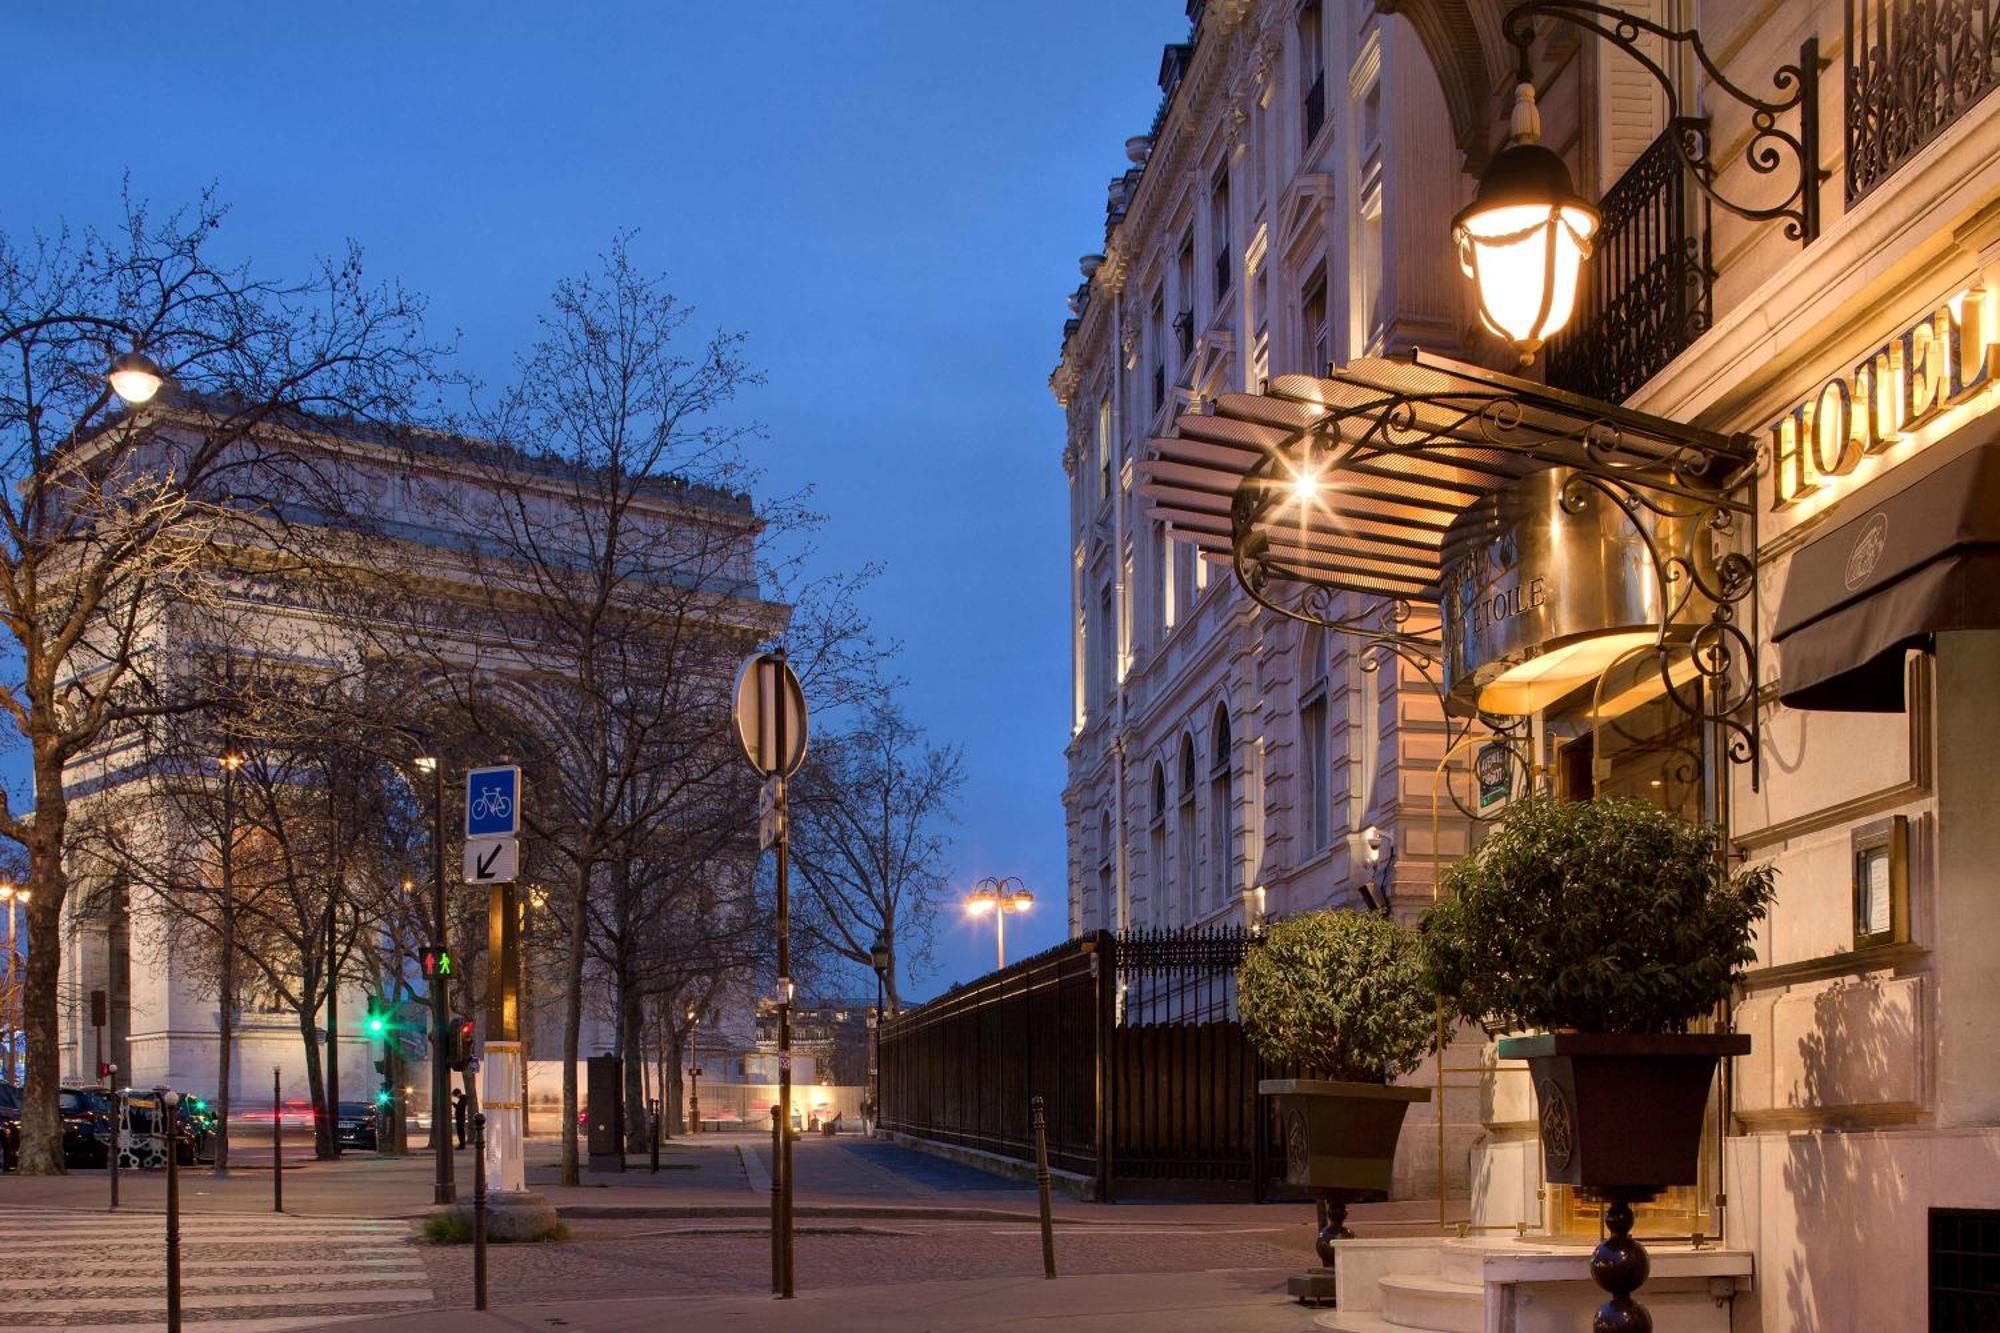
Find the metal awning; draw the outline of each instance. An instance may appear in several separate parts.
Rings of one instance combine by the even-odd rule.
[[[1149,513],[1212,559],[1231,561],[1254,596],[1271,579],[1293,580],[1327,592],[1350,592],[1399,606],[1439,599],[1445,534],[1462,510],[1534,471],[1567,466],[1624,503],[1751,512],[1742,484],[1755,465],[1751,438],[1705,431],[1444,358],[1413,352],[1403,356],[1367,358],[1336,369],[1331,376],[1281,375],[1261,394],[1229,394],[1201,401],[1178,418],[1173,436],[1155,439],[1140,470]],[[1317,479],[1307,500],[1295,488],[1302,472]]]

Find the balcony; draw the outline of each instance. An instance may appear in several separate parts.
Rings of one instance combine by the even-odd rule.
[[[1673,141],[1676,135],[1705,136],[1706,121],[1684,119],[1674,123],[1641,154],[1601,200],[1602,222],[1578,291],[1576,314],[1565,331],[1549,341],[1546,379],[1551,386],[1613,402],[1623,401],[1708,329],[1712,316],[1708,211],[1706,201],[1692,192]]]
[[[1845,24],[1845,198],[1851,207],[2000,84],[2000,17],[1982,0],[1847,0]]]

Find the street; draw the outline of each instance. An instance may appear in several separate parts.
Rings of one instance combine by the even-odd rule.
[[[1056,1198],[1058,1282],[1043,1282],[1033,1186],[890,1144],[852,1136],[798,1140],[797,1306],[779,1308],[769,1295],[768,1141],[760,1135],[717,1134],[665,1144],[658,1175],[638,1156],[625,1174],[590,1175],[575,1189],[555,1185],[557,1141],[530,1140],[529,1184],[555,1202],[570,1233],[564,1242],[490,1249],[490,1314],[473,1316],[471,1249],[419,1241],[412,1223],[428,1211],[431,1161],[357,1154],[335,1164],[287,1161],[284,1216],[271,1217],[268,1158],[243,1157],[225,1181],[191,1168],[182,1177],[185,1310],[189,1328],[276,1331],[365,1318],[373,1328],[541,1327],[557,1317],[569,1328],[658,1328],[660,1298],[687,1300],[676,1326],[751,1328],[796,1326],[807,1317],[815,1328],[968,1329],[1047,1316],[1051,1328],[1171,1328],[1161,1312],[1182,1311],[1195,1328],[1307,1329],[1309,1316],[1282,1296],[1285,1273],[1311,1264],[1311,1208],[1295,1204],[1087,1204]],[[59,1178],[0,1177],[0,1242],[16,1259],[0,1288],[0,1327],[156,1328],[164,1310],[164,1176],[125,1172],[120,1212],[108,1217],[105,1173],[81,1171]],[[1392,1235],[1417,1222],[1408,1205],[1389,1205],[1356,1223]],[[469,1192],[470,1154],[456,1156],[461,1197]]]

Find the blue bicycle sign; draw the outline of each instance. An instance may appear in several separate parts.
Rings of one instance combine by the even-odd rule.
[[[466,775],[465,798],[465,833],[467,837],[511,837],[519,832],[520,771],[517,765],[470,769]]]

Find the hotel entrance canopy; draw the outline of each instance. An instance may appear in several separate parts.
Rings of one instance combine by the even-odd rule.
[[[1448,359],[1416,352],[1358,360],[1323,376],[1281,375],[1263,391],[1200,399],[1178,418],[1172,435],[1154,440],[1139,473],[1148,514],[1210,559],[1230,562],[1248,595],[1272,611],[1370,640],[1428,668],[1441,653],[1465,594],[1452,586],[1453,570],[1473,548],[1509,538],[1488,519],[1502,494],[1538,473],[1561,470],[1557,504],[1569,516],[1609,503],[1628,518],[1652,579],[1659,645],[1676,630],[1682,666],[1671,670],[1660,653],[1663,686],[1686,711],[1730,728],[1733,758],[1755,753],[1754,714],[1737,716],[1755,674],[1756,644],[1736,617],[1736,606],[1754,596],[1754,508],[1749,487],[1757,456],[1751,437],[1703,430]],[[1691,655],[1703,689],[1691,690],[1685,666]]]

